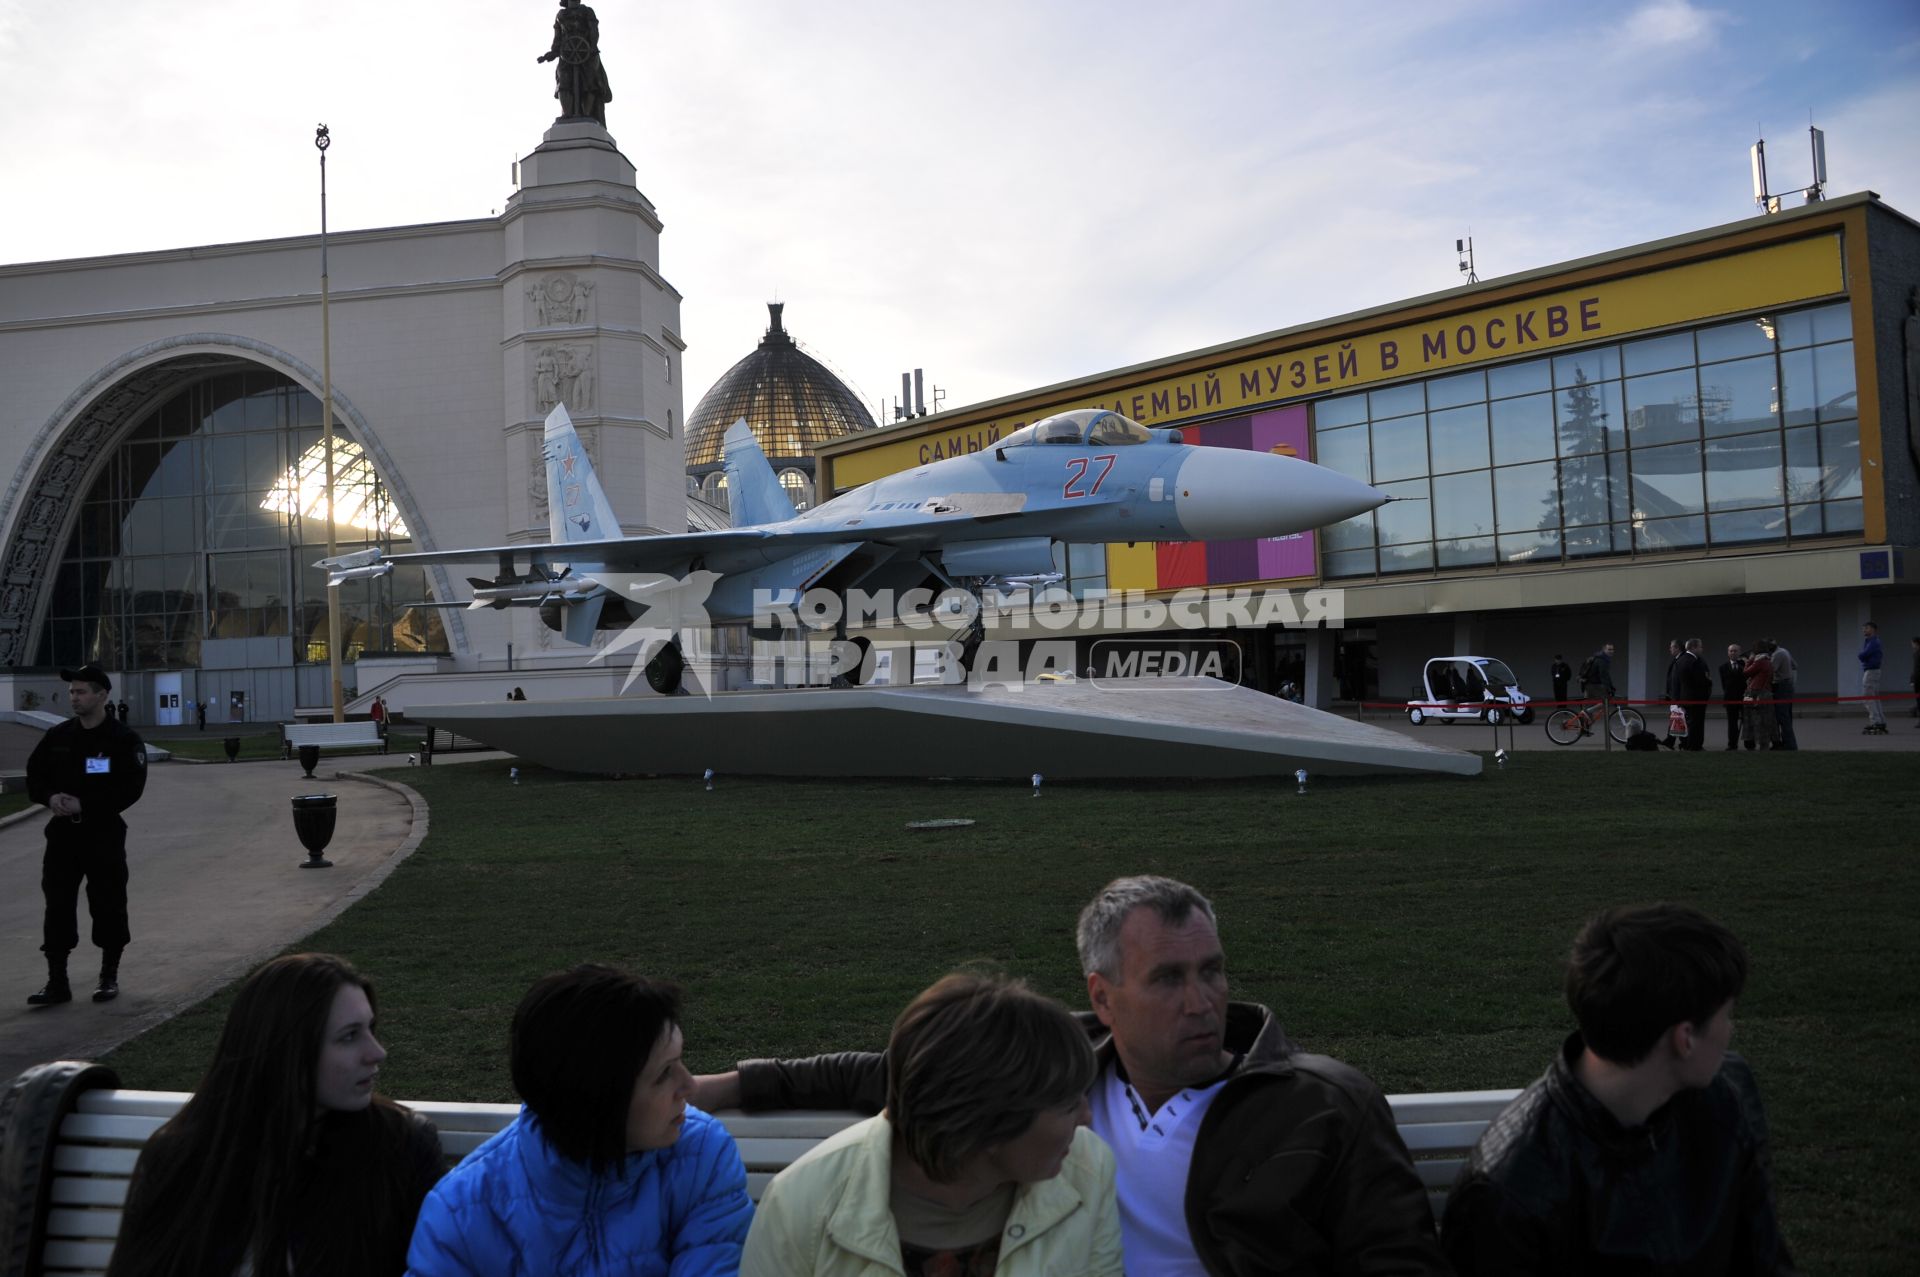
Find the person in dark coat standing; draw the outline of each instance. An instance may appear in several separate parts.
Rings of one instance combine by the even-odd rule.
[[[1746,679],[1742,648],[1732,643],[1727,649],[1728,660],[1718,670],[1727,722],[1728,736],[1727,750],[1738,750]]]
[[[1670,705],[1679,703],[1683,698],[1680,688],[1680,675],[1684,654],[1684,645],[1679,638],[1670,639],[1668,650],[1670,657],[1665,679],[1665,695]],[[1672,732],[1672,722],[1669,716],[1667,733],[1660,743],[1664,748],[1672,750],[1682,743],[1683,738],[1675,736]]]
[[[1582,695],[1590,699],[1611,698],[1617,694],[1611,675],[1611,662],[1615,652],[1615,644],[1607,642],[1591,655],[1583,665],[1581,673]]]
[[[1568,700],[1568,694],[1573,672],[1572,668],[1565,660],[1562,654],[1555,653],[1550,671],[1550,675],[1553,691],[1553,699],[1557,702],[1564,702]]]
[[[1678,684],[1689,733],[1679,748],[1696,752],[1704,750],[1704,731],[1707,709],[1713,690],[1713,677],[1702,656],[1703,644],[1700,638],[1691,638],[1687,641]]]
[[[1911,639],[1912,653],[1912,667],[1910,673],[1910,688],[1916,696],[1910,712],[1911,717],[1920,718],[1920,636],[1916,636]]]
[[[118,995],[117,974],[121,954],[130,938],[127,915],[126,825],[120,814],[142,797],[147,774],[144,747],[139,737],[109,712],[110,679],[96,664],[59,672],[66,682],[75,717],[50,729],[31,753],[27,768],[29,796],[50,809],[42,873],[45,908],[42,946],[48,966],[48,983],[27,1000],[38,1007],[72,1001],[67,969],[68,955],[78,944],[77,908],[79,888],[85,881],[92,922],[92,942],[103,951],[95,1002],[109,1001]]]
[[[1776,748],[1791,751],[1798,749],[1793,719],[1793,699],[1796,693],[1797,663],[1789,650],[1770,637],[1764,642],[1772,665],[1774,706],[1777,742]]]

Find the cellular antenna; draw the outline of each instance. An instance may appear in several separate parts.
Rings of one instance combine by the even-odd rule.
[[[1808,204],[1821,200],[1828,181],[1823,130],[1810,125],[1809,131],[1812,171],[1812,182],[1803,188],[1790,188],[1778,193],[1769,193],[1766,169],[1764,139],[1757,140],[1750,152],[1755,203],[1766,213],[1771,214],[1781,212],[1783,195],[1802,194]]]
[[[1477,273],[1474,260],[1473,242],[1470,233],[1465,239],[1456,238],[1456,251],[1459,261],[1459,271],[1466,276],[1468,284],[1477,283]]]

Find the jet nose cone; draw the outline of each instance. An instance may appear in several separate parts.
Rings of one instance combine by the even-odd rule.
[[[1326,526],[1376,508],[1387,500],[1385,495],[1366,483],[1296,458],[1224,448],[1199,447],[1183,463],[1177,475],[1176,514],[1184,530],[1195,540],[1227,540],[1278,536]]]

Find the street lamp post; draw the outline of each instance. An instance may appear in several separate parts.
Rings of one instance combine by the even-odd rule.
[[[323,123],[316,128],[315,144],[320,153],[321,267],[323,347],[323,429],[324,491],[327,537],[327,557],[331,559],[338,554],[335,518],[333,408],[330,367],[330,286],[329,282],[326,202],[326,152],[330,145],[329,128]],[[341,623],[339,605],[339,585],[330,581],[327,588],[328,632],[332,720],[337,723],[345,721],[341,665]]]

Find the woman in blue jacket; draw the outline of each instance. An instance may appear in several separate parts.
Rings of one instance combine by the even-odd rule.
[[[686,1104],[694,1086],[683,1063],[677,989],[602,966],[586,965],[539,980],[517,1007],[511,1029],[511,1076],[524,1105],[516,1120],[448,1173],[422,1207],[407,1261],[411,1277],[704,1277],[736,1274],[752,1213],[743,1165],[731,1137],[719,1122]]]

